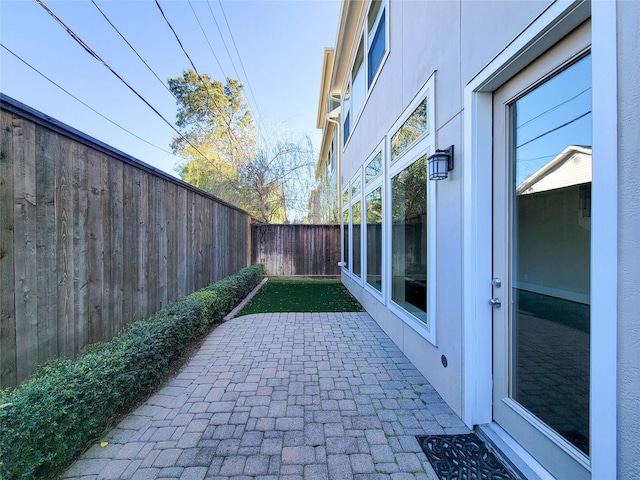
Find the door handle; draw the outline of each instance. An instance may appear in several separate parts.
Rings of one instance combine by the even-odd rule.
[[[500,307],[501,305],[501,301],[499,297],[494,297],[489,300],[489,304],[494,308]]]

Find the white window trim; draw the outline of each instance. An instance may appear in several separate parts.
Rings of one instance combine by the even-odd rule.
[[[435,138],[435,117],[434,104],[435,72],[428,80],[389,131],[386,141],[386,149],[388,161],[385,178],[384,205],[385,213],[382,223],[386,223],[385,236],[389,240],[385,247],[387,252],[385,266],[387,274],[384,283],[388,309],[397,316],[407,325],[432,344],[437,347],[437,320],[436,283],[437,265],[436,224],[436,182],[427,180],[427,293],[427,313],[428,325],[422,322],[392,300],[391,295],[391,280],[392,270],[391,259],[392,237],[391,179],[421,157],[435,152],[436,147]],[[426,97],[427,101],[427,131],[412,143],[395,161],[391,164],[391,140],[393,136]]]
[[[592,253],[592,277],[591,308],[592,312],[591,343],[591,362],[591,385],[597,385],[591,392],[591,469],[593,478],[615,478],[617,470],[617,420],[616,416],[617,370],[617,170],[609,165],[617,165],[617,89],[616,2],[583,3],[560,1],[553,4],[480,72],[464,89],[463,180],[463,337],[464,421],[469,427],[492,422],[492,313],[488,301],[491,296],[491,249],[492,227],[491,171],[492,147],[492,92],[537,58],[582,22],[591,10],[592,32],[592,106],[593,158]],[[607,323],[602,319],[616,319]]]
[[[344,238],[345,228],[349,231],[349,225],[351,220],[350,207],[350,193],[349,195],[350,184],[348,183],[343,189],[340,198],[341,205],[340,212],[341,234],[340,242],[341,246],[341,271],[344,275],[349,272],[349,267],[348,262],[345,262]],[[348,215],[349,222],[345,224],[344,221],[344,212],[347,211]],[[344,194],[346,192],[349,199],[346,204],[343,202]],[[350,243],[351,234],[349,237],[349,241]],[[347,245],[347,249],[349,249],[349,245]]]
[[[349,222],[348,223],[349,235],[348,244],[349,260],[347,265],[342,267],[342,272],[359,285],[363,285],[364,272],[363,259],[363,238],[364,238],[362,225],[363,213],[363,185],[364,181],[362,171],[362,166],[353,174],[344,191],[348,191],[349,197],[347,206],[343,206],[342,211],[344,216],[344,211],[348,211]],[[360,219],[361,230],[360,233],[360,258],[361,266],[360,271],[360,276],[356,275],[353,270],[353,262],[354,258],[353,251],[353,213],[352,206],[359,201],[361,206]],[[353,196],[352,188],[359,177],[361,184],[357,197]],[[344,243],[344,236],[341,241]],[[344,260],[344,251],[343,253],[343,262]]]
[[[382,169],[379,175],[363,188],[363,215],[366,222],[366,196],[374,190],[381,187],[382,189],[382,207],[383,211],[382,222],[382,240],[381,251],[382,255],[381,268],[381,275],[382,279],[381,286],[381,292],[374,288],[367,282],[367,263],[368,253],[366,228],[363,228],[363,235],[364,239],[363,248],[363,282],[365,290],[380,301],[384,303],[386,298],[386,290],[385,286],[386,282],[386,262],[384,261],[387,243],[387,237],[385,234],[385,220],[386,206],[385,189],[386,165],[385,138],[374,148],[374,153],[370,155],[364,164],[363,171],[363,181],[366,185],[365,174],[366,176],[366,168],[373,159],[380,153],[382,153]]]
[[[383,4],[379,13],[376,19],[375,28],[380,20],[382,11],[386,9],[385,32],[385,51],[379,67],[370,85],[368,87],[368,52],[369,48],[368,39],[368,27],[367,22],[369,9],[371,5],[370,1],[367,7],[363,22],[361,26],[352,56],[349,63],[350,67],[348,77],[343,85],[342,92],[346,92],[348,87],[350,92],[349,99],[345,98],[345,93],[342,94],[342,105],[348,104],[348,108],[345,108],[345,115],[341,115],[341,124],[342,132],[344,132],[344,122],[347,113],[350,113],[349,135],[343,142],[341,147],[344,151],[347,147],[363,111],[364,111],[370,95],[383,69],[390,52],[390,40],[389,36],[390,32],[389,24],[390,14],[389,10],[391,1],[387,0],[383,0]],[[354,117],[351,102],[351,98],[353,94],[352,75],[353,67],[360,42],[363,42],[364,56],[362,68],[364,69],[365,81],[365,95],[359,112]]]

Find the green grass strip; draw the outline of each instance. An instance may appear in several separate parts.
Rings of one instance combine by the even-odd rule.
[[[270,279],[238,315],[244,315],[256,313],[287,312],[354,312],[363,311],[361,306],[342,284],[339,280],[298,280]]]

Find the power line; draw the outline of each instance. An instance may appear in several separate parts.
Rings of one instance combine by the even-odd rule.
[[[92,56],[107,68],[139,98],[151,109],[184,140],[199,154],[206,160],[212,162],[201,151],[170,122],[127,82],[106,62],[94,51],[69,27],[50,9],[44,4],[42,0],[36,0],[70,35],[70,36]]]
[[[259,109],[258,104],[255,98],[250,82],[240,55],[232,32],[225,13],[221,0],[218,0],[227,28],[231,37],[232,42],[242,69],[244,75],[246,80],[249,91],[253,100],[260,123],[261,123],[262,116]]]
[[[213,105],[218,111],[224,120],[228,127],[227,131],[234,142],[239,143],[234,131],[231,129],[232,115],[229,115],[229,120],[227,123],[223,108],[218,105],[209,88],[209,87],[200,74],[191,58],[182,44],[175,30],[164,13],[158,1],[159,0],[155,0],[155,3],[160,11],[167,24],[173,33],[177,41],[185,55],[191,64],[195,73],[204,87]],[[208,107],[208,103],[204,105]]]
[[[207,0],[207,4],[210,12],[220,36],[228,56],[231,63],[237,79],[241,78],[240,77],[232,57],[229,51],[228,47],[216,18],[214,14],[209,0]]]
[[[127,129],[104,115],[77,97],[33,66],[10,49],[0,42],[0,46],[6,50],[12,55],[27,66],[54,85],[71,97],[98,115],[112,124],[136,138],[151,146],[152,146],[164,152],[172,155],[178,158],[182,158],[175,155],[174,153],[164,149],[148,141]]]
[[[189,5],[204,36],[206,40],[212,54],[214,58],[224,77],[227,78],[227,77],[218,58],[215,53],[213,48],[206,33],[190,0],[188,0]]]
[[[590,114],[591,114],[591,110],[590,110],[578,116],[573,119],[568,121],[545,132],[531,139],[516,146],[516,148],[520,148],[529,144],[547,135],[563,128],[585,117]]]
[[[95,0],[91,0],[94,5],[102,15],[105,19],[111,26],[120,36],[131,49],[138,57],[142,62],[157,79],[170,94],[175,97],[173,93],[165,83],[148,64],[137,51],[133,46],[125,37],[106,15],[103,11],[97,4]]]

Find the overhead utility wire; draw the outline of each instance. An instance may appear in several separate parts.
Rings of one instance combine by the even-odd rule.
[[[6,50],[16,58],[37,73],[71,97],[98,115],[112,124],[136,138],[151,146],[152,146],[164,152],[172,155],[179,159],[174,153],[164,149],[148,141],[127,129],[104,115],[77,97],[43,73],[38,70],[10,49],[0,42],[0,46]]]
[[[254,103],[258,117],[261,121],[262,116],[259,109],[258,104],[255,98],[250,82],[240,55],[232,32],[223,7],[221,0],[218,0],[226,25],[230,35],[238,58],[247,83],[248,88]]]
[[[107,68],[123,83],[164,121],[168,125],[199,154],[207,161],[211,162],[211,160],[207,157],[186,137],[157,110],[139,93],[128,83],[107,63],[95,52],[69,27],[52,11],[40,0],[36,0],[73,38],[77,42],[91,55],[97,60],[99,61]]]
[[[111,26],[120,36],[131,49],[138,57],[142,62],[149,70],[158,80],[165,88],[171,95],[175,97],[174,93],[172,92],[166,84],[156,73],[148,64],[137,51],[133,46],[112,22],[94,0],[91,0],[94,5],[102,15],[105,19]]]
[[[212,54],[216,62],[222,73],[225,78],[227,77],[217,56],[216,55],[214,50],[204,29],[192,4],[191,0],[188,0],[189,5],[204,36],[206,40]]]
[[[220,113],[224,120],[224,111],[217,103],[213,97],[211,93],[207,84],[199,73],[194,63],[188,54],[177,34],[173,27],[164,13],[158,1],[159,0],[155,0],[156,4],[167,24],[173,33],[177,41],[185,55],[191,64],[193,69],[200,81],[203,85],[214,106]],[[235,134],[231,128],[231,123],[232,119],[230,115],[228,123],[225,118],[225,123],[227,123],[228,129],[229,134],[235,142],[239,143]]]
[[[216,18],[214,14],[209,0],[207,0],[207,4],[209,8],[210,12],[221,38],[224,47],[230,60],[237,79],[241,78],[240,77],[232,57],[228,48],[228,47]]]

